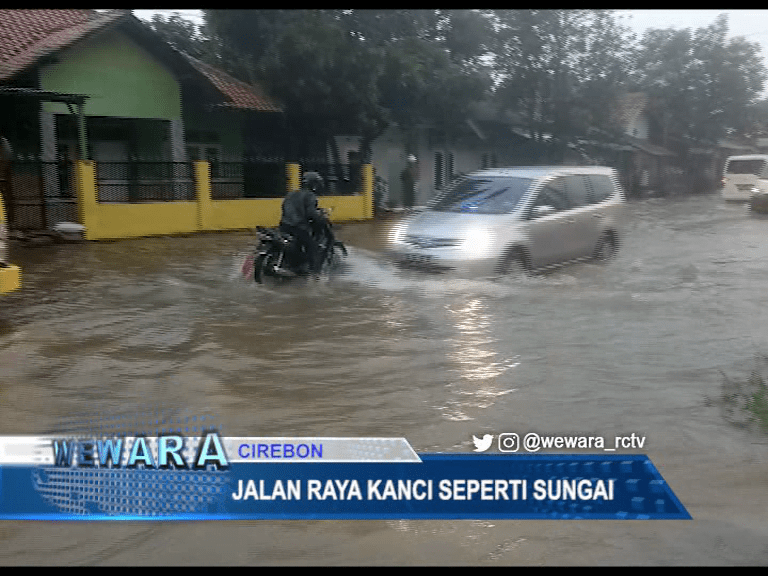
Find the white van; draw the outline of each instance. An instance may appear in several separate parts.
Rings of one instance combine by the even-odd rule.
[[[729,157],[726,161],[724,171],[722,195],[725,200],[732,201],[749,201],[752,194],[757,189],[758,179],[768,179],[768,155],[745,155]]]

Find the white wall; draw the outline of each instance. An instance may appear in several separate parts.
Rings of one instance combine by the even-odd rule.
[[[448,183],[447,164],[448,154],[453,152],[453,174],[472,172],[481,168],[483,154],[492,155],[493,151],[490,147],[485,147],[481,141],[473,142],[460,142],[449,148],[429,146],[427,129],[420,129],[417,139],[418,151],[416,155],[419,179],[415,199],[416,205],[425,205],[438,191],[435,187],[435,152],[443,152],[443,179],[444,185]],[[372,143],[372,163],[376,174],[388,181],[390,202],[395,207],[402,206],[403,199],[400,175],[407,163],[405,151],[404,137],[398,127],[390,127],[385,133]]]
[[[400,175],[406,164],[404,141],[401,131],[396,127],[391,126],[378,138],[371,145],[372,156],[371,161],[376,175],[387,181],[389,188],[389,195],[390,203],[394,206],[400,206],[402,202],[402,187]]]
[[[644,140],[649,140],[648,119],[646,112],[641,112],[636,118],[627,128],[626,133],[630,136]]]

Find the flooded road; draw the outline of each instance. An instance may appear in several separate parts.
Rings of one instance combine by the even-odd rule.
[[[379,239],[388,223],[343,224],[337,235],[351,248],[346,267],[332,277],[273,288],[243,281],[237,270],[251,239],[240,233],[40,247],[12,246],[13,260],[24,268],[24,290],[0,300],[0,435],[52,433],[70,415],[135,413],[156,404],[215,416],[225,436],[286,436],[405,437],[417,452],[471,452],[473,434],[522,433],[647,436],[644,449],[694,519],[690,521],[328,521],[157,523],[0,523],[0,564],[333,564],[461,564],[465,565],[564,564],[768,564],[768,435],[729,424],[718,405],[724,373],[735,379],[748,377],[756,355],[768,353],[768,220],[750,215],[742,204],[724,204],[717,195],[673,200],[650,200],[629,204],[630,225],[617,258],[605,265],[584,263],[532,278],[473,280],[400,271],[384,260]]]

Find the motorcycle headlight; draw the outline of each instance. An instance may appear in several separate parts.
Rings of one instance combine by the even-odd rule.
[[[475,228],[469,230],[466,235],[461,247],[463,251],[467,252],[478,257],[486,256],[490,250],[494,245],[495,236],[492,231],[484,228]]]

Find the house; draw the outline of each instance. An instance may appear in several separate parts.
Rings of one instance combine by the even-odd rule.
[[[285,188],[253,191],[242,166],[231,174],[224,173],[226,158],[241,160],[246,156],[275,159],[282,155],[282,109],[257,86],[248,85],[211,66],[175,50],[127,10],[2,10],[0,14],[0,130],[10,141],[18,158],[10,190],[13,215],[12,226],[21,228],[50,227],[58,221],[76,219],[76,204],[68,171],[69,161],[79,158],[96,161],[100,202],[115,202],[193,198],[189,160],[207,160],[222,167],[221,174],[212,175],[222,183],[220,195],[236,194],[250,196],[282,194]],[[286,173],[283,159],[268,167],[278,184]]]
[[[660,193],[665,194],[671,192],[680,175],[680,171],[676,164],[677,155],[660,144],[660,129],[656,120],[649,112],[649,97],[644,92],[625,93],[619,100],[617,108],[618,122],[624,132],[623,146],[617,147],[619,159],[617,167],[626,189],[629,193],[635,195]]]
[[[433,126],[422,124],[414,127],[407,131],[396,125],[390,126],[371,146],[373,165],[377,179],[382,179],[387,185],[390,205],[395,208],[426,204],[458,175],[489,167],[531,164],[540,164],[543,157],[543,144],[535,142],[520,130],[514,118],[500,111],[488,102],[480,102],[471,107],[468,117],[448,135]],[[413,199],[407,198],[403,188],[402,175],[408,163],[408,155],[416,156],[417,185]],[[357,139],[347,136],[339,144],[340,149],[349,150],[356,149]]]

